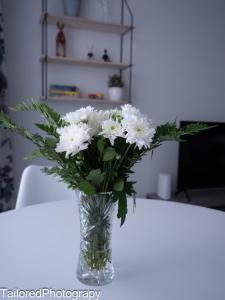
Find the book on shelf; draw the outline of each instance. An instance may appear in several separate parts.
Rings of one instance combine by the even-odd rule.
[[[71,91],[55,90],[50,89],[49,92],[50,95],[55,96],[53,95],[58,96],[62,95],[65,96],[79,96],[80,92],[78,91],[75,92]]]
[[[79,90],[76,86],[68,85],[67,85],[51,84],[50,86],[50,90],[58,91],[62,92],[60,91],[73,92],[78,92]]]
[[[56,93],[53,94],[49,93],[49,96],[52,97],[64,97],[79,98],[80,96],[80,94],[75,94],[73,95],[69,94],[70,95],[63,93],[65,94],[61,93],[55,94]]]

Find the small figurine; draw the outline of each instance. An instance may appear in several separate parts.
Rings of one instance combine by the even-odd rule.
[[[88,98],[90,99],[103,100],[104,98],[104,93],[98,92],[96,93],[94,93],[88,94]]]
[[[110,62],[111,61],[108,55],[107,50],[106,48],[104,51],[104,53],[102,57],[103,61],[108,62]]]
[[[89,57],[87,58],[91,60],[94,56],[93,50],[93,46],[91,46],[91,48],[87,55]]]
[[[59,31],[56,38],[56,56],[62,57],[66,57],[66,39],[63,31],[64,27],[64,24],[57,23],[57,28],[58,26]]]

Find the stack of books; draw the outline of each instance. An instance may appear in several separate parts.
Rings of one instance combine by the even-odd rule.
[[[75,86],[63,85],[55,84],[51,84],[49,88],[49,96],[70,97],[79,97],[80,95],[79,89]]]

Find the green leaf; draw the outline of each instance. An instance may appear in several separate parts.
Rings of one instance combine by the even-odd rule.
[[[81,191],[82,190],[86,195],[92,195],[96,194],[96,189],[89,181],[85,180],[81,180],[79,183],[79,187]]]
[[[41,169],[42,172],[48,175],[52,175],[57,176],[58,174],[59,171],[60,173],[60,168],[57,166],[53,166],[55,167],[45,167]]]
[[[137,182],[135,182],[129,181],[131,182],[126,182],[125,189],[124,189],[127,195],[132,196],[135,194],[136,194],[134,187],[134,184]]]
[[[17,125],[10,117],[1,111],[0,112],[0,127],[11,131],[21,135],[29,140],[39,147],[42,147],[44,143],[43,139],[40,135],[31,133],[26,129]]]
[[[123,191],[124,187],[124,180],[122,178],[118,178],[113,187],[114,190],[119,192]]]
[[[62,124],[61,116],[49,106],[46,103],[40,102],[37,101],[32,98],[31,99],[26,101],[10,109],[17,112],[18,111],[22,112],[27,111],[35,111],[39,113],[42,116],[52,125],[57,126],[55,127],[60,127]]]
[[[57,144],[57,140],[54,138],[48,138],[50,137],[46,138],[45,142],[46,142],[47,147],[48,147],[55,150],[56,144]]]
[[[127,201],[126,194],[123,192],[119,192],[121,193],[118,193],[119,198],[118,201],[118,212],[117,216],[120,220],[121,218],[121,227],[124,223],[126,218],[127,210]]]
[[[34,150],[31,154],[24,157],[25,160],[30,160],[39,158],[43,158],[44,156],[39,149],[35,149],[37,150]]]
[[[192,135],[201,131],[206,130],[210,128],[217,127],[216,125],[212,126],[209,126],[205,124],[201,123],[192,123],[190,124],[189,124],[180,129],[179,130],[181,135],[185,135],[187,134]]]
[[[107,147],[104,152],[103,159],[104,162],[109,161],[115,158],[116,154],[117,154],[114,148],[110,147]]]
[[[158,146],[164,141],[181,141],[181,136],[189,134],[190,135],[195,134],[203,130],[205,130],[213,127],[214,126],[209,126],[205,124],[201,123],[193,123],[186,126],[182,128],[177,128],[176,123],[174,122],[169,123],[168,121],[168,123],[161,125],[156,128],[156,132],[153,140],[153,144],[157,142]]]
[[[46,158],[50,160],[54,160],[57,161],[59,157],[60,154],[55,151],[56,146],[57,142],[58,141],[54,138],[47,137],[45,140],[45,142],[44,146],[42,150],[42,152],[45,156]]]
[[[101,169],[95,169],[91,171],[90,171],[89,175],[86,178],[86,179],[94,184],[94,185],[99,186],[100,186],[100,185],[103,181],[105,177],[105,173],[101,173]]]
[[[102,137],[101,136],[98,140],[97,145],[98,151],[99,149],[100,156],[102,156],[104,148],[105,148],[106,140]]]
[[[35,123],[35,126],[45,132],[49,134],[50,135],[57,136],[58,138],[58,134],[56,134],[56,128],[54,126],[46,124],[43,124]]]

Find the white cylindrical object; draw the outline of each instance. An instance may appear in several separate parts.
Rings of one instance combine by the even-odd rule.
[[[123,99],[124,93],[124,89],[119,87],[111,87],[111,89],[110,87],[108,91],[109,93],[109,97],[111,101],[120,101],[125,99]]]
[[[162,199],[167,200],[171,198],[171,174],[167,174],[165,173],[163,174],[159,174],[158,183],[158,189],[157,193],[158,197]]]

